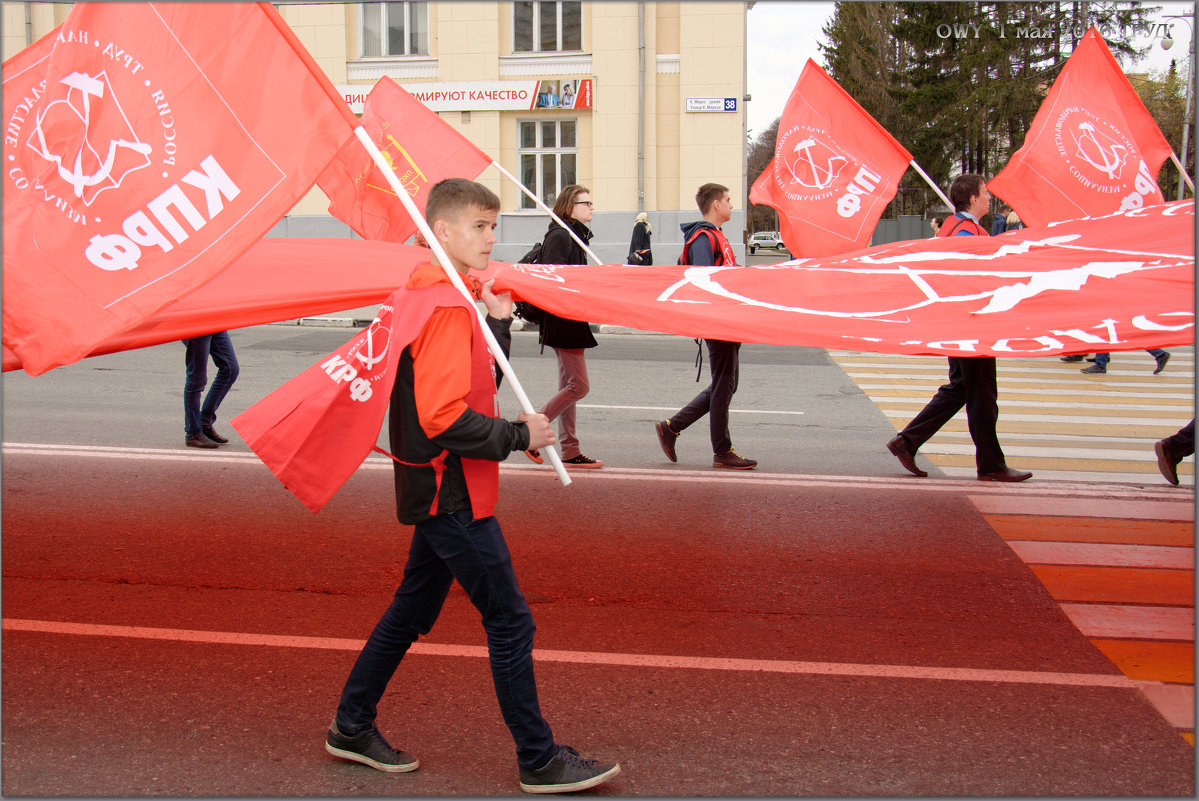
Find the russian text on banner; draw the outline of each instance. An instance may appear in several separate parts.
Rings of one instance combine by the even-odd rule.
[[[808,59],[781,115],[773,159],[754,183],[749,196],[751,203],[768,205],[779,211],[781,232],[785,244],[794,256],[828,256],[866,247],[881,214],[898,189],[898,182],[913,157],[820,67]]]
[[[3,65],[4,154],[3,337],[31,375],[80,359],[105,338],[126,330],[213,277],[268,231],[312,185],[318,172],[351,134],[352,115],[269,3],[86,3],[76,3],[62,25]],[[268,93],[250,74],[271,82]]]
[[[453,177],[474,180],[493,160],[390,78],[383,76],[366,98],[360,124],[383,154],[419,210],[423,213],[429,188],[440,180]],[[317,183],[330,199],[329,213],[346,223],[364,239],[404,242],[418,230],[377,166],[359,142],[350,140],[319,175]]]
[[[1092,28],[1079,42],[1038,111],[1021,146],[1001,172],[987,184],[990,191],[1007,202],[1028,226],[1043,226],[1050,222],[1106,214],[1165,202],[1155,178],[1172,149],[1096,29]]]

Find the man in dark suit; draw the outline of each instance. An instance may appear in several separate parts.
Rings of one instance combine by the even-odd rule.
[[[1007,466],[996,433],[998,413],[995,357],[949,357],[949,383],[942,386],[926,406],[887,446],[909,472],[924,478],[928,473],[916,465],[914,457],[919,448],[948,422],[962,407],[966,407],[969,430],[976,449],[976,463],[979,480],[1017,482],[1031,478],[1032,472],[1015,470]],[[988,209],[991,199],[982,176],[963,173],[954,180],[948,193],[956,211],[942,225],[938,236],[989,236],[988,232],[978,223]]]

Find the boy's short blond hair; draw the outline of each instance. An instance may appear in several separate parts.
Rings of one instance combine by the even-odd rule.
[[[476,182],[459,178],[449,178],[438,182],[430,190],[426,201],[425,216],[427,221],[431,226],[435,220],[451,221],[457,218],[462,212],[471,208],[487,211],[500,209],[500,200],[490,189]]]

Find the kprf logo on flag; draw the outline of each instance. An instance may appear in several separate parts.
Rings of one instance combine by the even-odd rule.
[[[1056,221],[1134,209],[1165,202],[1155,178],[1172,149],[1094,27],[1081,39],[1033,120],[1023,144],[1000,173],[987,184],[990,191],[1007,202],[1029,226],[1039,226]]]
[[[800,256],[825,256],[865,247],[879,217],[897,190],[899,180],[912,157],[821,69],[809,58],[793,90],[782,115],[773,160],[753,184],[749,201],[772,206],[779,211],[782,237],[790,252]]]
[[[32,374],[79,359],[109,336],[129,328],[212,277],[258,239],[300,198],[349,134],[352,115],[270,4],[224,3],[76,3],[62,25],[3,65],[4,339]],[[276,87],[265,95],[245,74],[269,64]]]

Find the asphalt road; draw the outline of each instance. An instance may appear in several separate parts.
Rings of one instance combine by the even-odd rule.
[[[696,392],[693,342],[670,337],[609,336],[588,357],[593,392],[579,415],[584,452],[609,464],[566,487],[516,453],[502,468],[499,515],[539,626],[536,657],[542,706],[560,742],[620,761],[624,770],[599,795],[1192,795],[1194,752],[1068,620],[1031,572],[970,505],[977,481],[909,479],[883,447],[892,427],[821,350],[745,346],[733,421],[734,445],[763,464],[750,474],[711,470],[706,428],[685,433],[677,466],[663,458],[650,427]],[[176,344],[92,359],[39,377],[4,377],[2,788],[4,795],[436,796],[520,794],[512,748],[492,694],[477,614],[456,589],[435,630],[405,659],[381,706],[380,727],[423,762],[417,773],[390,776],[327,756],[321,742],[349,666],[400,579],[409,530],[395,522],[389,466],[372,456],[320,514],[308,513],[238,440],[214,454],[182,447],[182,346]],[[347,339],[351,330],[265,326],[234,333],[243,375],[223,408],[223,422]],[[535,402],[554,388],[554,359],[537,355],[534,336],[518,333],[512,362]]]

